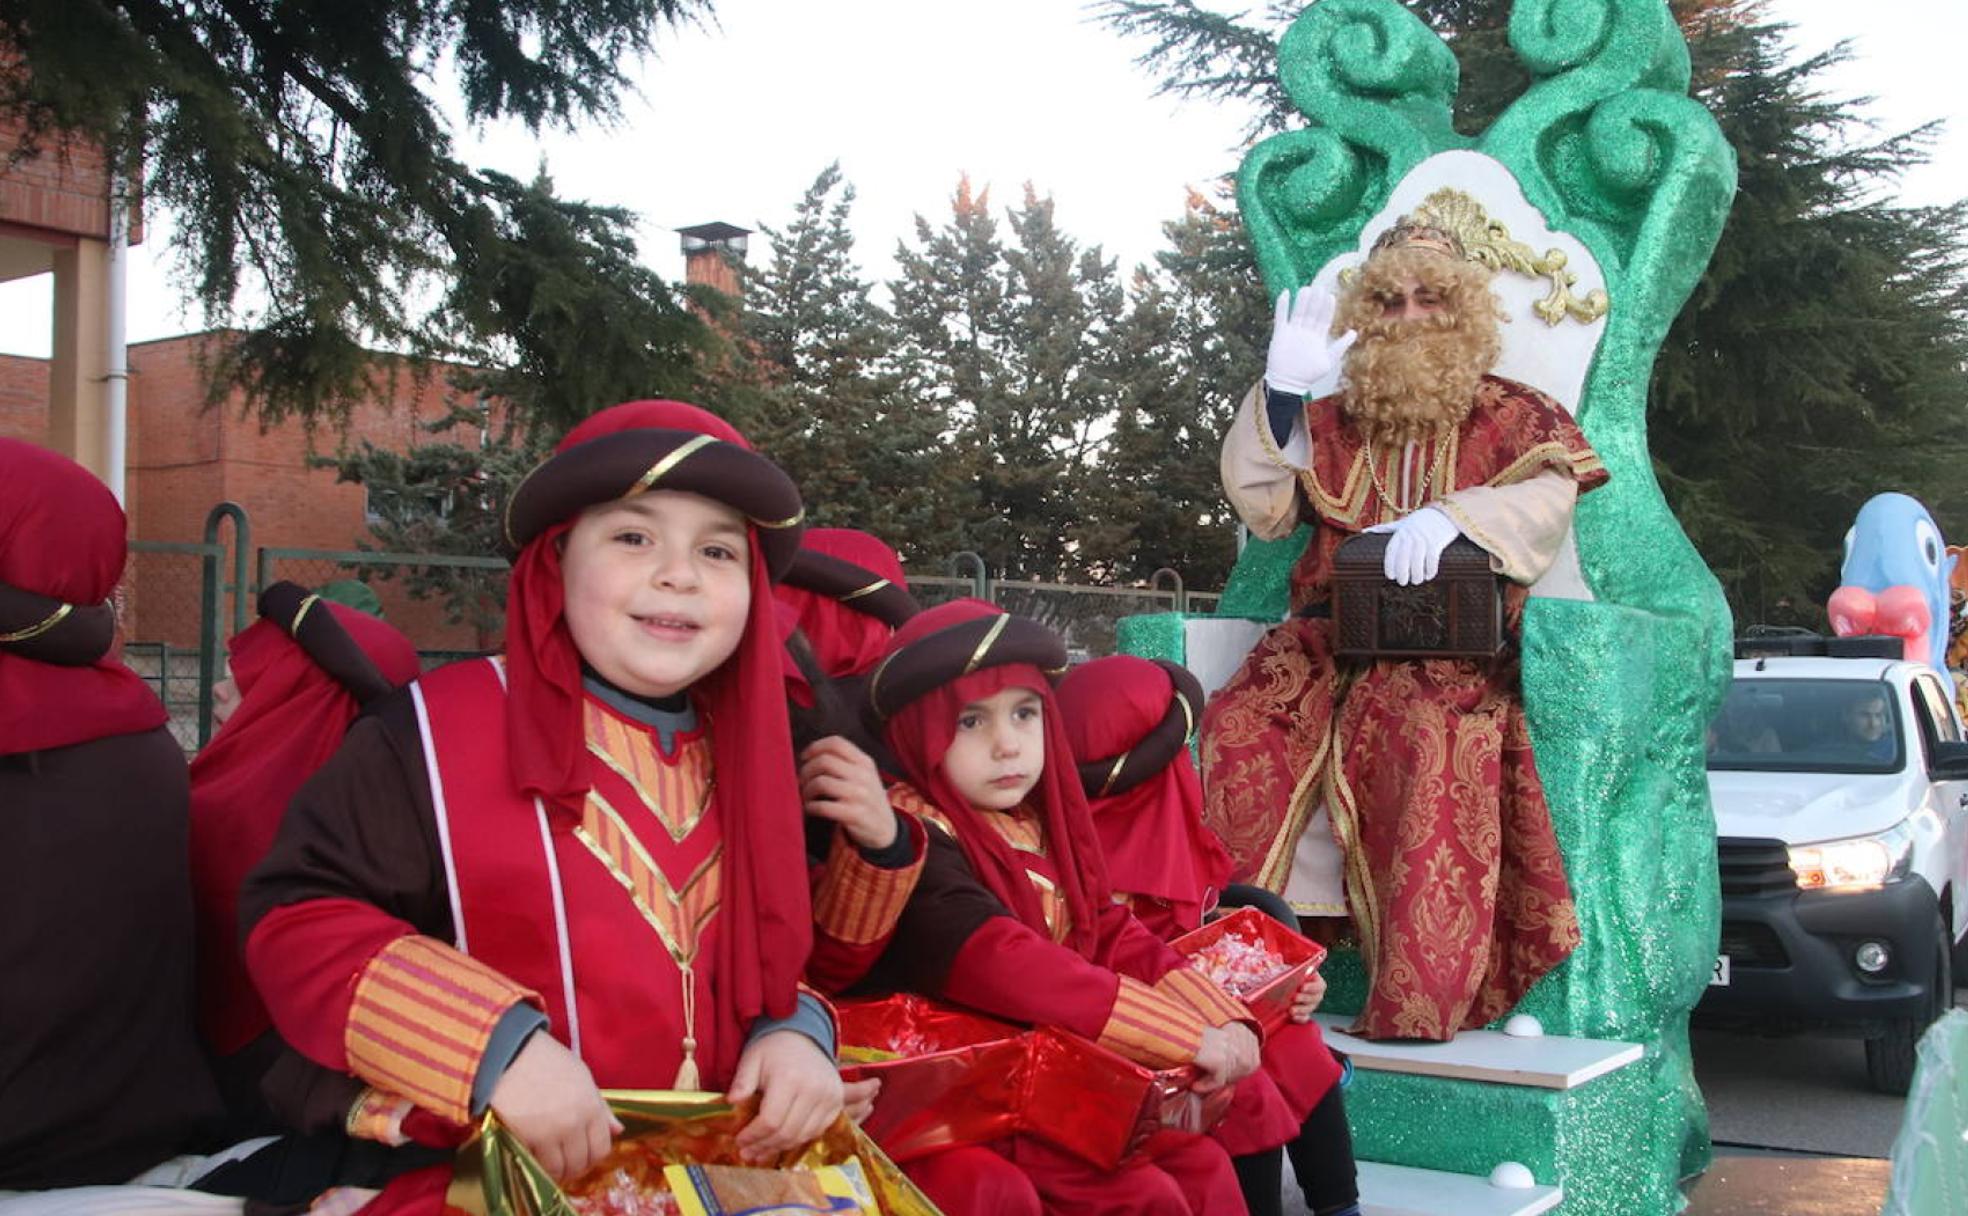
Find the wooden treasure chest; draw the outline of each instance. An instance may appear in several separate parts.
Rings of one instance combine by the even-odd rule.
[[[1492,571],[1489,553],[1465,537],[1458,537],[1442,552],[1437,577],[1423,584],[1403,587],[1384,576],[1384,555],[1391,536],[1386,533],[1362,533],[1343,542],[1335,552],[1332,607],[1336,655],[1355,658],[1410,657],[1492,658],[1503,648],[1502,577]]]

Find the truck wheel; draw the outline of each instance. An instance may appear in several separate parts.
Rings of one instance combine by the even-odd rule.
[[[1954,1005],[1953,951],[1948,937],[1949,927],[1937,917],[1934,951],[1935,957],[1926,1011],[1923,1015],[1892,1024],[1881,1037],[1865,1042],[1866,1065],[1869,1084],[1878,1092],[1905,1096],[1912,1082],[1918,1041],[1930,1024]]]

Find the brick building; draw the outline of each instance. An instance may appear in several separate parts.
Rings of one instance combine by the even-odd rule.
[[[251,527],[250,545],[347,551],[367,538],[366,491],[359,485],[337,484],[333,470],[308,467],[311,454],[334,452],[337,436],[325,428],[313,434],[293,419],[264,429],[237,398],[207,407],[201,354],[224,333],[190,335],[130,345],[128,495],[133,541],[199,542],[209,510],[226,500],[244,507]],[[130,641],[197,647],[196,559],[174,554],[137,553],[126,593],[125,626]],[[364,403],[350,417],[347,440],[403,452],[428,439],[419,425],[444,417],[459,397],[440,370],[432,375],[386,377],[387,397]],[[47,360],[0,355],[0,435],[47,444]],[[388,617],[423,649],[474,649],[484,641],[468,626],[447,624],[441,604],[411,599],[395,581],[373,581]],[[277,564],[271,573],[311,584],[349,575],[349,570],[324,560]],[[232,544],[230,526],[220,539]]]

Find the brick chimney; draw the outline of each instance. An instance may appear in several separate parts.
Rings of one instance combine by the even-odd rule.
[[[751,231],[722,221],[677,229],[685,259],[686,283],[701,284],[735,297],[740,291],[736,266],[745,260],[747,238]]]

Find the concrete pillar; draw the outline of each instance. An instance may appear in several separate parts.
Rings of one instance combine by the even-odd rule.
[[[73,247],[55,249],[53,259],[53,346],[50,370],[48,443],[107,481],[109,474],[105,449],[107,373],[107,313],[109,297],[109,251],[107,241],[80,237]]]

